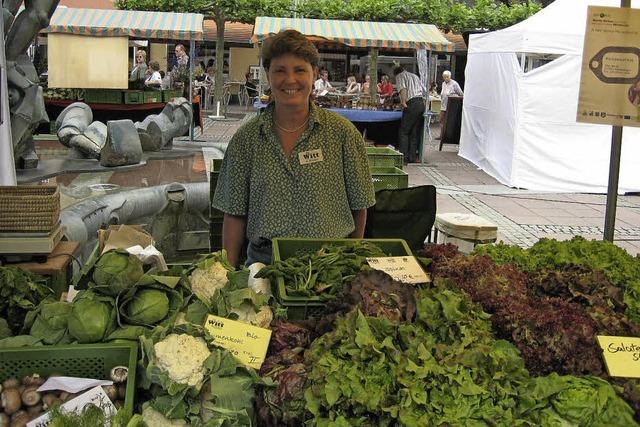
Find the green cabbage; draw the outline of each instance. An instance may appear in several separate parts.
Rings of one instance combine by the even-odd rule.
[[[109,298],[97,296],[90,291],[86,291],[77,295],[74,300],[72,309],[68,319],[68,329],[71,336],[81,343],[92,343],[101,341],[112,332],[115,326],[115,312],[112,301]]]
[[[163,291],[155,289],[144,289],[137,292],[133,300],[128,303],[125,310],[128,322],[132,324],[153,324],[165,318],[169,312],[169,299]]]
[[[103,294],[111,296],[115,296],[134,285],[144,274],[142,262],[138,258],[123,251],[110,251],[105,254],[96,262],[92,277],[95,283],[92,288]]]
[[[42,302],[36,311],[35,311],[30,313],[25,320],[25,327],[30,326],[30,334],[42,340],[44,344],[54,345],[64,343],[69,341],[67,331],[68,318],[73,306],[66,302]],[[30,321],[31,317],[31,313],[35,315],[32,322]]]

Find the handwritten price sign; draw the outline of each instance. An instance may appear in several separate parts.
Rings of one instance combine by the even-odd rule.
[[[265,358],[272,331],[244,323],[212,315],[208,315],[204,326],[213,337],[214,344],[229,350],[240,362],[257,370],[260,368]]]
[[[401,282],[414,284],[423,283],[427,283],[431,281],[429,277],[420,266],[417,260],[412,256],[399,256],[397,257],[385,257],[367,258],[368,264],[374,269],[382,271],[388,274],[396,280]]]
[[[606,366],[608,371],[611,376],[621,377],[640,378],[640,338],[632,337],[606,336],[597,336],[598,342],[602,350]]]

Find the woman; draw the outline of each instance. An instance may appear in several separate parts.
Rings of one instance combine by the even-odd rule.
[[[146,87],[154,88],[156,89],[160,89],[162,84],[162,77],[160,73],[160,67],[158,61],[151,61],[149,65],[151,73],[147,78],[144,83]]]
[[[142,50],[137,50],[135,55],[136,63],[130,74],[129,81],[130,82],[129,86],[134,89],[142,88],[147,77],[146,51]]]
[[[381,76],[381,81],[377,86],[377,92],[380,96],[382,99],[389,97],[393,94],[393,85],[389,82],[389,78],[386,74]]]
[[[368,75],[365,76],[364,83],[362,83],[361,90],[363,93],[368,94],[370,89],[370,75],[366,74]]]
[[[247,250],[247,265],[257,261],[269,263],[271,259],[271,239],[278,237],[363,238],[367,208],[375,203],[374,193],[362,136],[349,121],[334,113],[316,106],[310,98],[318,72],[319,54],[311,42],[296,30],[285,30],[270,38],[263,45],[262,58],[272,92],[273,101],[263,111],[240,128],[232,138],[226,150],[212,206],[224,212],[223,245],[233,266],[237,264],[245,236],[249,242]]]
[[[345,88],[345,92],[348,94],[356,94],[360,92],[360,85],[356,80],[355,76],[352,75],[348,76],[347,81]]]

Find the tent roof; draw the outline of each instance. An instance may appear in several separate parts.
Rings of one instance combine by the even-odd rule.
[[[252,39],[255,42],[260,42],[284,29],[295,29],[307,36],[313,36],[336,42],[353,47],[368,47],[418,49],[422,48],[442,52],[454,52],[454,45],[448,41],[434,25],[426,24],[411,24],[356,21],[328,20],[264,17],[256,17],[254,32]]]
[[[44,31],[48,33],[62,33],[93,36],[124,36],[152,39],[187,40],[191,39],[201,40],[203,35],[203,22],[204,18],[203,14],[142,11],[72,8],[57,8],[50,21],[50,25]]]
[[[469,54],[491,52],[515,52],[582,55],[583,42],[586,26],[588,5],[615,7],[620,7],[620,0],[556,0],[548,6],[529,18],[505,29],[482,34],[470,34]],[[631,6],[635,8],[640,7],[640,0],[631,0]]]
[[[252,44],[251,39],[253,31],[253,25],[239,22],[225,22],[224,31],[224,37],[225,43],[229,42],[233,43]],[[217,27],[215,21],[211,19],[204,19],[204,40],[211,41],[217,41]]]

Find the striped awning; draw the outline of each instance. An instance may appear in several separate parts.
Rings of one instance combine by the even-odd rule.
[[[201,14],[141,11],[71,8],[58,7],[51,18],[49,26],[44,31],[48,33],[62,33],[92,36],[125,36],[148,39],[189,40],[201,40],[203,36],[203,21],[205,17]]]
[[[353,21],[264,17],[256,17],[252,41],[260,42],[284,29],[294,29],[309,37],[318,37],[343,44],[348,46],[365,48],[372,47],[400,49],[426,49],[441,52],[454,52],[454,45],[446,40],[438,28],[430,24],[417,24]]]

